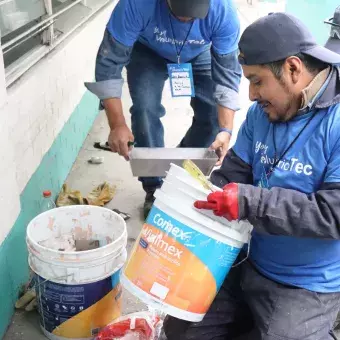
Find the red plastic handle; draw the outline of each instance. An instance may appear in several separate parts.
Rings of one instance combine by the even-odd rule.
[[[215,210],[217,208],[217,204],[213,202],[201,201],[196,201],[194,204],[195,208],[199,209],[210,210]]]

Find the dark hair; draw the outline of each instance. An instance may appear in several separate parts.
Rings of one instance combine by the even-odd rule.
[[[315,75],[324,69],[325,69],[329,66],[328,64],[317,59],[313,57],[302,53],[299,53],[294,56],[299,58],[305,66],[310,73]],[[263,65],[265,67],[269,68],[277,79],[281,79],[282,75],[282,69],[286,59],[270,63]]]

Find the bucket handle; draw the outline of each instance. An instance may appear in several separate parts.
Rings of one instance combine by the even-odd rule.
[[[71,274],[65,275],[58,277],[54,277],[46,279],[45,279],[37,285],[35,282],[34,286],[30,289],[33,290],[37,289],[36,288],[41,286],[42,285],[47,282],[50,282],[52,278],[53,279],[55,280],[56,279],[58,280],[67,278],[74,275],[72,272]]]
[[[246,257],[240,261],[236,264],[231,267],[233,268],[238,267],[240,265],[246,261],[247,261],[248,257],[249,258],[251,243],[251,235],[249,232],[249,236],[248,245]]]

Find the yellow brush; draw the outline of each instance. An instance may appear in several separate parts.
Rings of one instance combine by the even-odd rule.
[[[205,189],[210,190],[213,192],[215,191],[212,184],[211,183],[202,172],[195,163],[190,160],[185,160],[183,163],[183,168],[194,178],[202,185]]]

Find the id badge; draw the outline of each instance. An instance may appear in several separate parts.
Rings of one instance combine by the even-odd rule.
[[[265,168],[263,166],[263,170],[262,172],[260,181],[258,183],[258,187],[264,188],[267,189],[269,188],[269,179]]]
[[[168,70],[170,82],[172,97],[195,97],[192,66],[190,63],[186,63],[182,64],[168,64]]]

